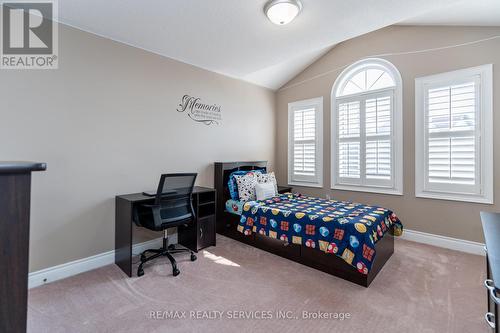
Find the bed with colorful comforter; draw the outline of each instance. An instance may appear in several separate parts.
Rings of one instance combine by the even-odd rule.
[[[403,230],[402,224],[393,212],[384,208],[343,201],[338,201],[304,196],[300,194],[287,193],[262,201],[252,201],[244,204],[238,229],[243,234],[250,235],[254,232],[287,242],[301,245],[339,256],[349,264],[355,267],[361,274],[368,274],[376,255],[375,250],[375,243],[392,229],[395,235],[401,235]]]

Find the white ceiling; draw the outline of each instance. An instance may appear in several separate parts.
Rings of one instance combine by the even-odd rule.
[[[461,0],[303,0],[304,10],[290,25],[276,26],[269,21],[262,12],[266,0],[190,0],[59,0],[59,22],[87,31],[212,71],[274,89],[279,88],[338,43],[362,34],[403,21],[407,24],[425,24],[427,20],[449,20],[455,22],[466,19],[471,20],[467,6],[461,10],[453,11],[453,19],[445,14],[450,13],[449,6]],[[468,4],[483,2],[495,6],[500,0],[467,0]],[[488,8],[482,8],[485,13],[490,14]],[[474,11],[474,15],[481,16],[479,11]]]
[[[403,24],[428,25],[454,25],[477,26],[500,26],[500,0],[463,0],[444,8],[426,13],[404,21]]]

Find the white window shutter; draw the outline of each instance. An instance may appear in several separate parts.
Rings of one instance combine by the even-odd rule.
[[[337,114],[337,145],[338,177],[341,183],[345,184],[365,186],[387,187],[392,188],[394,184],[393,179],[393,131],[392,127],[393,107],[393,90],[353,97],[349,97],[343,102],[343,98],[339,99]]]
[[[316,137],[315,133],[316,121],[315,109],[306,109],[302,110],[298,110],[294,111],[293,122],[294,122],[293,126],[294,130],[293,135],[293,144],[294,148],[293,163],[293,167],[294,175],[303,176],[315,177],[316,173]]]
[[[392,100],[392,91],[376,97],[366,99],[365,106],[366,150],[366,182],[367,184],[392,186],[393,171],[392,137],[392,115],[393,111]]]
[[[360,122],[360,101],[353,101],[351,102],[340,103],[338,106],[338,117],[337,121],[338,125],[338,164],[339,176],[343,178],[349,178],[351,182],[361,177],[361,152],[360,137],[361,133]]]
[[[294,184],[308,186],[320,186],[322,181],[322,98],[309,100],[289,103],[289,183]]]
[[[366,178],[369,179],[390,180],[391,178],[392,165],[391,156],[391,140],[368,140],[366,143]]]
[[[401,77],[396,67],[386,60],[368,57],[348,67],[337,79],[332,90],[332,189],[336,189],[402,195],[403,186],[402,121],[402,82]]]
[[[487,203],[493,203],[493,172],[492,105],[492,65],[485,65],[416,79],[416,195],[420,197]]]
[[[351,102],[343,103],[339,104],[338,116],[339,138],[343,139],[347,138],[360,137],[360,105],[359,101],[355,101]]]
[[[340,142],[338,150],[339,170],[340,177],[347,178],[360,179],[360,142]]]
[[[462,185],[476,185],[476,174],[476,132],[476,108],[477,91],[475,79],[461,84],[444,85],[427,90],[426,109],[427,147],[427,177],[429,183],[442,183]]]

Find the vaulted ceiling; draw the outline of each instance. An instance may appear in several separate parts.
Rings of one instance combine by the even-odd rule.
[[[285,26],[276,26],[267,19],[262,10],[267,0],[153,0],[149,1],[131,0],[59,0],[59,21],[71,26],[215,72],[273,89],[279,88],[338,43],[392,24],[443,24],[500,25],[500,0],[306,0],[302,0],[304,8],[301,14],[291,23]]]

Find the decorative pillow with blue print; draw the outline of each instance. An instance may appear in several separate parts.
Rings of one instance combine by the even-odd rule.
[[[230,194],[231,199],[236,200],[240,200],[238,192],[238,188],[237,183],[235,177],[235,175],[245,175],[250,172],[263,174],[266,173],[266,169],[258,169],[254,170],[241,170],[232,172],[229,177],[228,183],[228,187]]]
[[[255,172],[250,172],[244,175],[237,175],[235,176],[238,188],[238,193],[240,201],[256,201],[256,193],[255,188],[258,184],[256,174]]]

